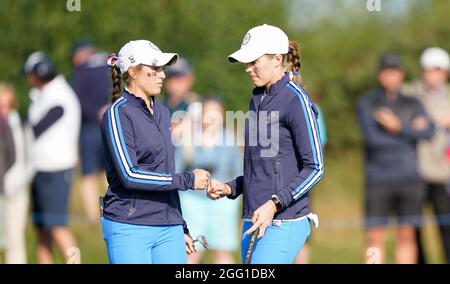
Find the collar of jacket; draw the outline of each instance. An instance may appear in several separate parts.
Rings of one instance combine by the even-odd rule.
[[[378,88],[376,88],[376,95],[386,100],[389,100],[387,96],[386,91],[382,86],[378,86]],[[399,90],[398,92],[397,90],[396,96],[394,100],[395,101],[396,101],[400,98],[403,97],[403,94],[401,90]]]
[[[284,88],[286,84],[290,81],[289,75],[286,72],[285,75],[279,80],[269,88],[268,96],[276,95],[280,90]],[[254,96],[263,95],[265,90],[265,87],[257,87],[253,89],[253,94]]]
[[[142,108],[148,109],[146,104],[144,100],[142,98],[138,97],[133,94],[126,88],[124,91],[124,96],[127,100],[127,102],[134,106]],[[153,109],[155,106],[155,98],[154,96],[150,96],[153,101]]]

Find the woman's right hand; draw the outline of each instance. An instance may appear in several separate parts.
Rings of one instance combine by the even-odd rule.
[[[217,180],[213,179],[214,180],[211,180],[210,186],[207,192],[208,199],[209,198],[213,200],[217,200],[221,198],[232,194],[231,189],[229,185],[221,182]]]
[[[195,180],[194,187],[195,190],[204,190],[208,189],[210,182],[210,174],[209,172],[202,169],[195,169],[193,172],[195,176]]]

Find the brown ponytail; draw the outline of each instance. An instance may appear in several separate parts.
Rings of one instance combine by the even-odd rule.
[[[122,74],[120,70],[121,69],[116,66],[117,60],[118,62],[118,57],[116,53],[112,53],[108,56],[107,61],[107,65],[110,66],[111,70],[111,77],[113,86],[112,93],[112,102],[114,102],[120,97],[122,92],[121,86],[122,80],[125,84],[125,86],[129,86],[131,79],[129,74],[128,71]],[[140,65],[135,66],[136,71],[141,71],[144,66],[143,64],[138,64]]]
[[[121,94],[121,84],[122,78],[119,67],[113,66],[111,68],[111,77],[113,85],[112,94],[112,102],[116,101],[120,96]]]
[[[298,73],[301,67],[301,64],[299,54],[299,49],[298,45],[295,41],[291,40],[289,40],[289,50],[285,60],[286,60],[286,66],[285,71],[288,72],[294,72]],[[301,85],[302,83],[301,77],[300,74],[294,74],[293,76],[293,80]]]

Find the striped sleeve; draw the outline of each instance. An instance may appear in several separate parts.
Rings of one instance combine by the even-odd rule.
[[[302,164],[297,168],[301,169],[295,177],[277,195],[283,207],[287,207],[293,200],[297,200],[308,192],[323,178],[324,172],[323,154],[316,114],[307,94],[299,85],[291,81],[287,86],[297,95],[292,100],[288,106],[287,119],[287,124],[291,131],[295,144],[297,150]]]
[[[123,186],[128,189],[155,191],[176,190],[186,190],[193,187],[194,183],[194,175],[192,172],[178,173],[169,173],[153,172],[145,165],[139,165],[136,150],[134,134],[132,122],[125,112],[120,107],[127,101],[122,97],[116,101],[108,110],[104,117],[104,124],[102,130],[107,143],[108,151],[110,155]]]

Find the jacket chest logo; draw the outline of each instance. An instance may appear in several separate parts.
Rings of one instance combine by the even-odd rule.
[[[269,112],[271,113],[268,113],[267,117],[267,121],[269,124],[272,120],[272,119],[276,117],[276,113],[274,112]]]

